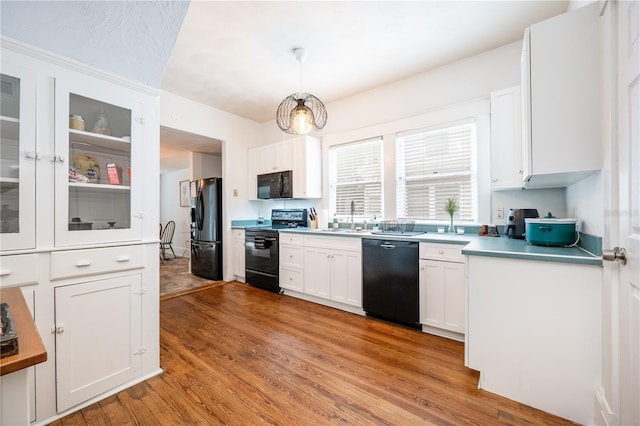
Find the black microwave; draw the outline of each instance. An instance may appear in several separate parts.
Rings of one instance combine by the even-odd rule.
[[[292,198],[293,194],[292,187],[292,171],[285,171],[259,175],[257,177],[257,193],[258,199],[269,199]]]

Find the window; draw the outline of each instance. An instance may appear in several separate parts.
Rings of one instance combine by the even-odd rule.
[[[397,181],[396,208],[396,218],[434,220],[448,220],[449,216],[444,210],[444,203],[449,197],[458,200],[459,209],[453,218],[464,221],[476,221],[477,178],[476,171],[476,121],[467,120],[437,128],[398,134],[396,140],[396,177]]]
[[[382,153],[382,141],[380,137],[375,139],[335,146],[329,149],[330,214],[335,213],[339,216],[349,216],[351,212],[351,201],[354,201],[355,217],[371,217],[375,215],[381,218],[382,210],[382,176],[383,172]]]

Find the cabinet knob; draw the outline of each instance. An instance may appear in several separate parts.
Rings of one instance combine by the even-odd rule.
[[[53,162],[58,162],[63,163],[65,160],[63,155],[53,155],[52,159],[50,160]]]
[[[519,170],[518,172],[521,176],[523,174],[523,170]]]
[[[440,254],[444,254],[444,250],[439,250],[438,253]]]
[[[493,178],[492,180],[493,182],[497,182],[497,178]]]

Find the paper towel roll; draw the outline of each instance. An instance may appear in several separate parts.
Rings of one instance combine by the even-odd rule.
[[[329,219],[328,209],[321,209],[319,210],[318,211],[318,229],[327,229],[328,225]]]

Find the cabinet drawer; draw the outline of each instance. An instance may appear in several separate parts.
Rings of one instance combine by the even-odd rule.
[[[463,245],[432,243],[419,243],[419,257],[422,259],[427,259],[445,261],[460,263],[464,263],[464,256],[462,252]]]
[[[38,264],[39,258],[39,254],[27,254],[25,255],[2,256],[0,259],[0,286],[7,287],[38,283],[38,273],[39,269]]]
[[[279,233],[279,243],[282,244],[298,246],[302,246],[303,244],[303,235],[284,232],[280,232],[282,233]]]
[[[305,247],[312,247],[355,251],[361,252],[362,243],[361,238],[353,237],[318,236],[304,236],[304,243]]]
[[[299,268],[303,268],[303,251],[301,247],[296,246],[280,245],[279,250],[280,250],[279,259],[281,265],[285,265],[291,267]]]
[[[52,280],[78,276],[91,275],[146,267],[145,266],[144,246],[123,246],[121,247],[115,247],[68,251],[54,252],[51,256],[51,268],[50,275]]]
[[[296,291],[303,292],[303,280],[304,274],[302,269],[297,269],[286,267],[281,266],[279,270],[279,281],[280,287]]]

